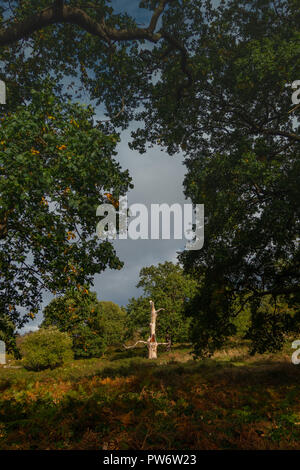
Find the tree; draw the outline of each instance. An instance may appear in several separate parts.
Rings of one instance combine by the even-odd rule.
[[[271,150],[265,149],[270,158],[261,160],[258,153],[241,149],[229,155],[217,154],[207,161],[195,159],[191,165],[192,171],[186,181],[187,194],[192,195],[194,202],[203,198],[206,202],[205,246],[200,252],[182,254],[181,259],[187,272],[192,272],[203,280],[201,288],[188,310],[195,320],[195,347],[199,354],[211,352],[222,344],[223,340],[234,332],[233,324],[236,313],[236,303],[240,304],[241,309],[248,308],[252,311],[252,321],[256,324],[255,331],[258,330],[257,315],[260,311],[260,337],[266,332],[264,345],[271,344],[267,325],[273,322],[274,342],[276,336],[282,340],[276,340],[277,347],[281,347],[285,332],[299,330],[299,315],[288,315],[290,322],[282,317],[279,323],[276,313],[280,299],[294,308],[292,311],[299,311],[299,246],[298,242],[299,224],[299,182],[297,182],[299,171],[299,153],[295,150],[288,156],[286,152],[278,154],[271,159]],[[274,298],[272,316],[262,314],[264,297]],[[251,333],[254,349],[263,352],[262,346],[257,349],[257,343]],[[264,317],[267,322],[264,330]],[[255,333],[250,323],[249,328]],[[262,145],[256,140],[256,145]]]
[[[19,358],[20,356],[16,343],[17,334],[16,330],[15,325],[8,316],[2,315],[0,315],[0,341],[4,341],[5,345],[6,352],[11,353],[12,353],[17,357]]]
[[[192,298],[197,288],[197,282],[189,276],[184,274],[181,267],[171,262],[159,263],[158,266],[153,266],[142,268],[140,272],[140,279],[137,287],[142,287],[144,291],[144,295],[136,299],[130,299],[127,309],[128,315],[128,327],[131,333],[138,331],[143,335],[147,330],[148,310],[149,300],[153,299],[154,303],[161,306],[164,311],[158,318],[158,338],[174,342],[184,342],[189,340],[190,319],[184,315],[184,307],[186,302]]]
[[[188,311],[193,316],[195,325],[193,339],[196,353],[200,355],[210,354],[223,343],[235,330],[236,303],[251,310],[251,322],[249,326],[249,336],[252,341],[252,352],[279,349],[282,345],[285,333],[299,330],[300,271],[299,232],[300,223],[299,202],[299,122],[291,108],[292,88],[287,86],[300,74],[298,26],[292,18],[293,11],[299,20],[299,10],[295,11],[295,2],[278,2],[275,10],[269,2],[245,2],[256,7],[246,18],[246,7],[234,14],[234,3],[214,13],[214,26],[220,38],[212,42],[207,49],[208,79],[203,79],[198,103],[205,103],[197,124],[199,132],[207,133],[186,159],[188,171],[184,184],[186,196],[191,197],[194,203],[205,202],[205,247],[197,252],[186,252],[180,257],[186,271],[204,280]],[[278,301],[291,305],[294,309],[278,315]],[[272,298],[272,314],[266,308],[264,298]],[[227,20],[232,12],[233,22],[229,25]],[[291,21],[291,30],[287,27],[286,17]]]
[[[108,346],[119,346],[123,340],[125,336],[126,332],[127,314],[125,310],[118,305],[111,301],[99,301],[98,304],[99,314],[98,312],[97,322],[99,330],[103,332],[105,343]]]
[[[299,49],[299,6],[297,0],[230,0],[214,7],[213,2],[196,0],[142,1],[139,6],[151,10],[148,26],[140,28],[128,14],[117,15],[105,0],[83,4],[73,0],[53,3],[45,0],[35,0],[31,2],[12,1],[8,11],[2,10],[3,23],[0,33],[0,43],[4,46],[0,58],[4,64],[1,79],[7,80],[9,108],[30,98],[30,88],[41,86],[50,68],[57,80],[55,94],[67,96],[62,81],[67,75],[71,80],[80,77],[82,85],[96,103],[104,103],[111,121],[103,126],[112,130],[126,126],[134,118],[143,123],[133,134],[132,146],[144,152],[149,144],[160,143],[171,155],[182,149],[186,153],[187,176],[185,182],[186,195],[192,198],[193,203],[206,203],[205,245],[203,251],[184,254],[181,259],[186,269],[199,279],[205,274],[194,312],[199,334],[194,336],[199,339],[205,330],[200,326],[203,319],[211,334],[196,348],[198,352],[213,348],[232,331],[232,319],[236,300],[250,301],[254,317],[264,295],[285,296],[285,301],[299,304],[299,170],[299,107],[291,106],[291,88],[287,86],[300,76]]]
[[[168,11],[174,6],[178,22],[182,13],[182,6],[178,0],[148,0],[140,2],[140,7],[150,11],[149,24],[144,28],[138,27],[135,20],[127,14],[115,14],[109,2],[100,0],[84,4],[76,0],[60,1],[34,0],[30,2],[18,0],[13,0],[6,9],[2,2],[0,13],[2,17],[2,24],[0,30],[0,45],[2,49],[0,56],[4,63],[3,74],[7,84],[8,92],[7,102],[11,108],[17,103],[30,98],[30,89],[40,87],[50,69],[56,78],[56,92],[70,96],[70,90],[63,89],[66,77],[79,78],[82,85],[76,86],[77,79],[71,83],[73,90],[89,92],[91,98],[96,100],[97,104],[104,102],[109,115],[113,120],[112,124],[126,125],[133,116],[133,111],[151,91],[153,74],[151,70],[155,64],[151,59],[151,53],[148,46],[143,47],[144,42],[149,42],[154,48],[162,42],[162,47],[158,46],[158,54],[162,60],[172,51],[172,57],[180,73],[178,77],[178,87],[182,87],[182,81],[189,77],[191,73],[187,65],[188,54],[184,44],[170,30]],[[166,22],[166,27],[159,28],[159,21]],[[24,51],[29,47],[32,52],[29,56]]]
[[[279,296],[275,297],[271,296],[263,296],[263,297],[258,308],[251,312],[251,322],[245,333],[245,337],[251,340],[251,353],[262,353],[266,351],[271,352],[275,352],[279,350],[287,336],[291,334],[291,332],[299,331],[299,311],[293,302],[289,305],[286,301],[285,297]]]
[[[95,273],[103,271],[107,265],[118,270],[122,267],[111,243],[99,240],[96,234],[96,207],[104,201],[103,190],[111,190],[117,195],[125,192],[130,184],[130,179],[127,171],[122,171],[112,157],[117,140],[116,135],[106,135],[94,127],[92,121],[93,113],[92,108],[58,102],[51,94],[32,92],[32,102],[26,107],[19,107],[16,112],[3,118],[0,130],[0,219],[5,225],[0,242],[0,313],[12,320],[17,326],[21,326],[37,312],[41,299],[42,291],[46,289],[54,293],[62,293],[68,288],[91,282]],[[28,312],[20,316],[20,307]]]
[[[125,349],[135,348],[136,345],[140,343],[147,345],[148,351],[148,358],[151,359],[157,359],[157,351],[158,345],[168,345],[168,343],[161,343],[157,342],[156,333],[156,325],[157,315],[161,310],[165,309],[161,308],[157,310],[155,308],[154,303],[151,299],[150,302],[150,325],[149,323],[150,329],[150,334],[147,340],[148,341],[138,340],[134,345],[130,346],[125,346],[124,344]]]
[[[98,357],[102,355],[108,346],[120,344],[124,337],[126,314],[120,307],[112,302],[99,302],[95,293],[90,291],[85,286],[79,290],[75,289],[68,290],[65,295],[53,299],[50,303],[44,310],[44,320],[41,327],[56,327],[63,332],[67,332],[71,337],[73,341],[73,349],[76,358],[83,357]]]

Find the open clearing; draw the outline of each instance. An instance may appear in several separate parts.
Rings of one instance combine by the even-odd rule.
[[[0,368],[0,449],[148,449],[186,450],[197,449],[300,449],[300,367],[291,363],[290,341],[282,353],[248,356],[246,345],[233,342],[210,359],[193,361],[188,345],[177,345],[170,353],[160,351],[158,361],[150,361],[144,358],[146,352],[143,348],[133,351],[112,351],[101,359],[79,360],[51,371],[31,372],[22,369]]]

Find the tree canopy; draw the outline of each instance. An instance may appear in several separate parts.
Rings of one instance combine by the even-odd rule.
[[[106,135],[93,125],[93,112],[91,108],[60,102],[47,92],[39,93],[32,91],[32,102],[26,107],[20,106],[14,112],[3,117],[0,129],[0,219],[2,224],[0,234],[0,311],[20,326],[37,312],[45,289],[53,293],[62,293],[68,288],[81,286],[92,282],[94,274],[103,271],[107,265],[118,270],[123,266],[110,242],[99,240],[96,235],[96,208],[104,200],[103,191],[108,189],[116,194],[124,194],[131,182],[127,171],[121,171],[120,166],[113,158],[118,139],[116,135]],[[20,315],[20,307],[25,309],[26,314]]]

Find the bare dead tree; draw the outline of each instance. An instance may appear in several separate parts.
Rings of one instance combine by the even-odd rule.
[[[128,349],[135,348],[137,344],[142,343],[146,345],[147,345],[148,351],[148,358],[151,359],[157,359],[157,349],[159,345],[167,345],[170,343],[158,343],[156,339],[156,321],[158,312],[165,309],[161,308],[155,311],[154,303],[151,299],[150,301],[150,334],[147,340],[147,341],[140,340],[135,343],[134,345],[130,346],[128,346],[124,345],[125,349]]]

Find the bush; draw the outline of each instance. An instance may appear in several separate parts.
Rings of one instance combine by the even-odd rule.
[[[106,344],[102,334],[100,336],[99,332],[92,329],[87,325],[80,324],[72,330],[69,334],[71,335],[73,342],[73,348],[74,354],[76,359],[82,358],[86,358],[101,357],[105,351],[106,347]]]
[[[72,341],[68,334],[61,332],[55,327],[43,328],[35,332],[30,333],[26,335],[20,345],[20,348],[23,359],[23,364],[26,369],[37,371],[49,368],[53,369],[72,359],[73,358],[72,345]]]

